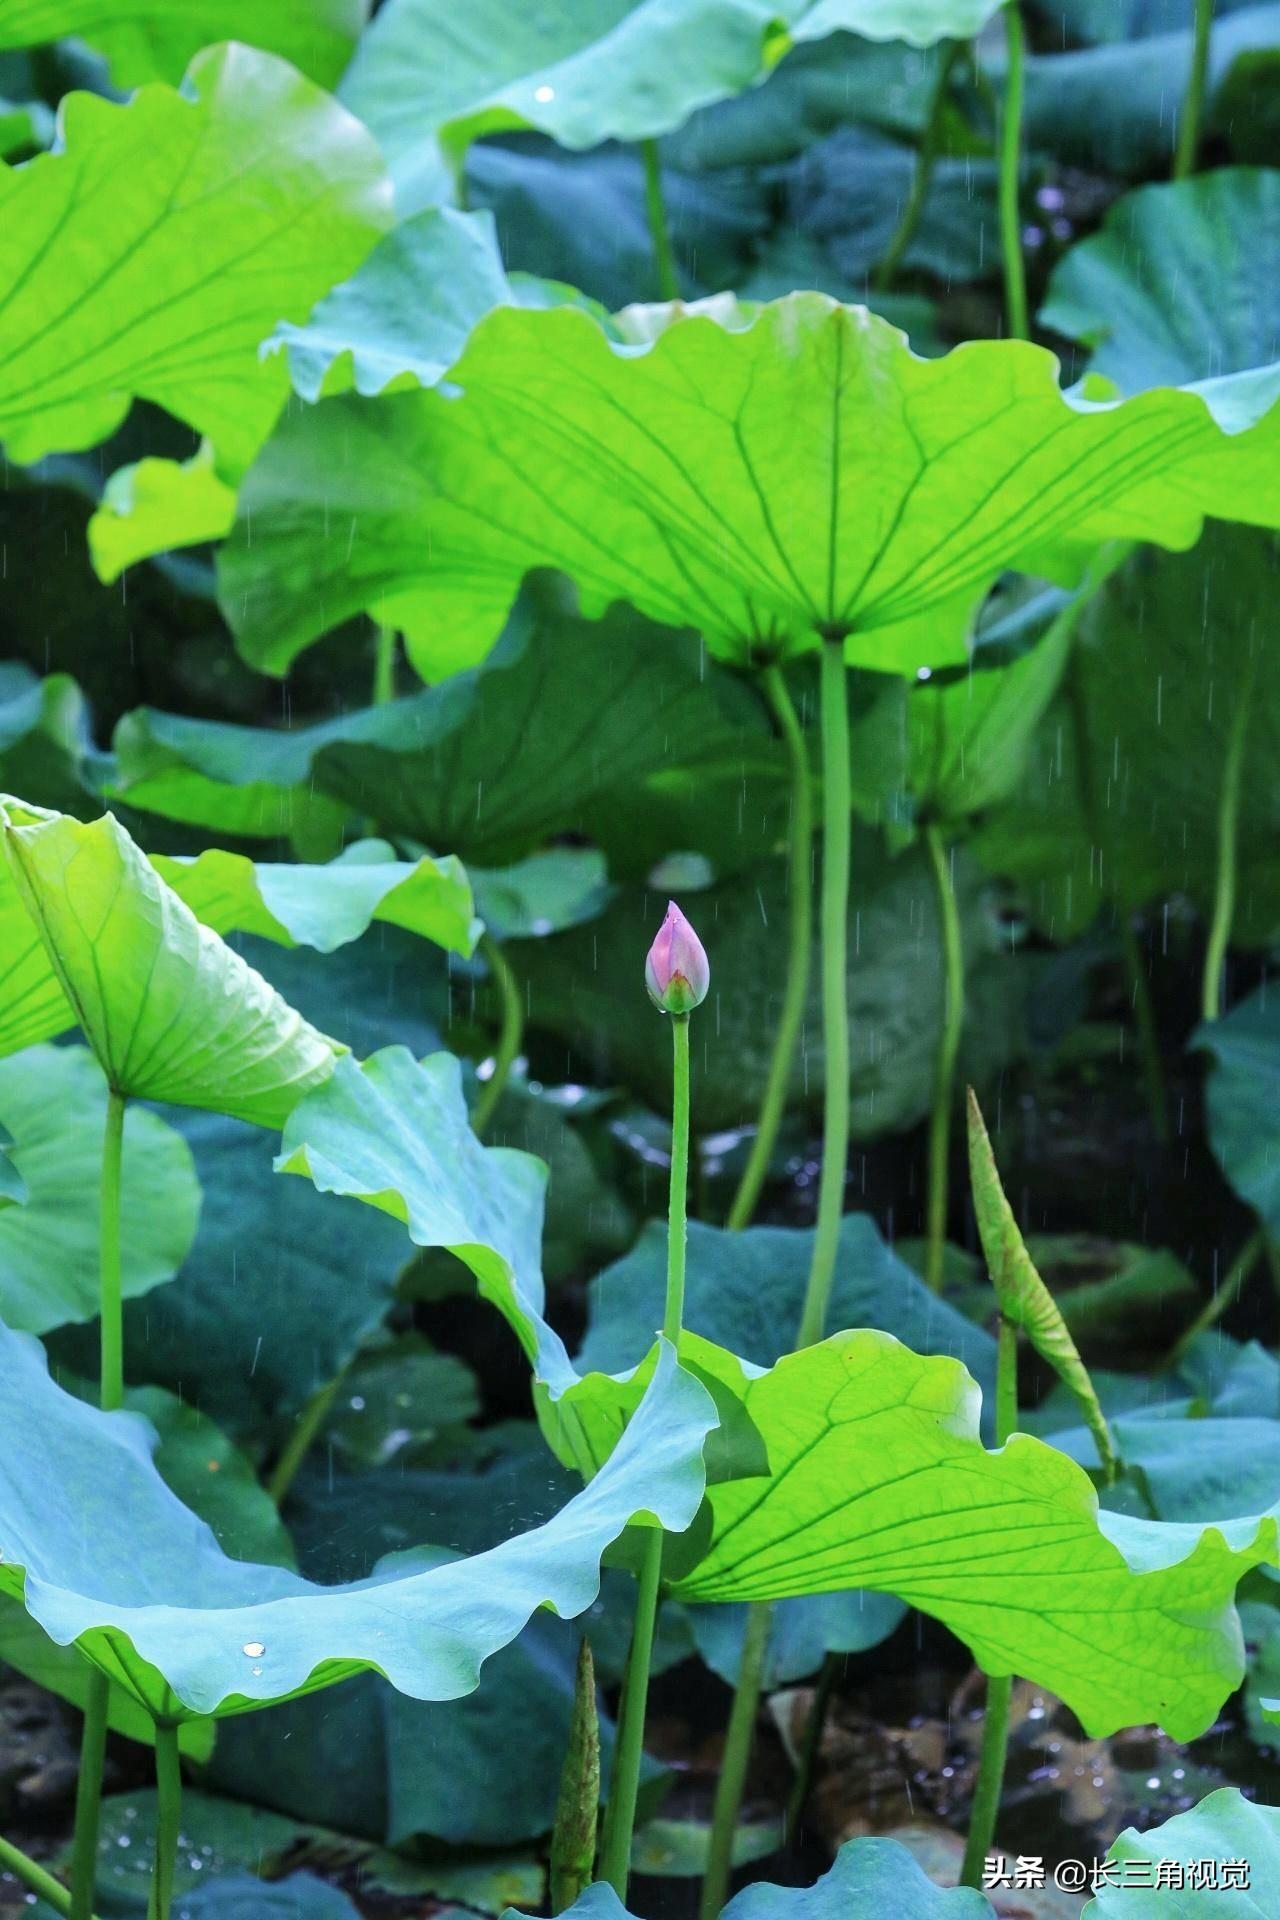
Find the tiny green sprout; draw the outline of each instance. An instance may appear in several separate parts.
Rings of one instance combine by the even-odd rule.
[[[645,979],[650,998],[659,1010],[675,1016],[686,1016],[705,999],[709,987],[710,971],[707,955],[692,925],[674,902],[669,902],[666,916],[646,958]]]

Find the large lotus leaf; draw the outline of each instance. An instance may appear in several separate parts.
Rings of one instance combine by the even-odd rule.
[[[9,0],[0,24],[0,50],[31,46],[70,36],[82,38],[107,56],[115,85],[126,90],[152,80],[178,81],[192,57],[215,42],[238,40],[282,56],[326,86],[336,81],[347,63],[367,14],[367,0],[312,0],[301,10],[290,0]]]
[[[973,845],[984,863],[1023,882],[1035,918],[1063,939],[1089,922],[1102,895],[1129,909],[1183,891],[1206,916],[1213,906],[1218,872],[1219,799],[1232,728],[1244,702],[1243,805],[1237,833],[1238,884],[1232,938],[1253,947],[1271,940],[1280,921],[1280,893],[1273,848],[1280,821],[1280,653],[1269,640],[1278,558],[1274,540],[1240,530],[1214,526],[1192,557],[1139,554],[1108,582],[1082,615],[1066,688],[1042,721],[1018,792],[982,828]]]
[[[343,84],[342,96],[375,132],[397,176],[399,196],[410,209],[440,196],[439,142],[456,158],[480,135],[520,128],[535,128],[570,148],[588,148],[608,139],[633,141],[673,131],[698,108],[735,95],[764,78],[788,47],[848,29],[877,40],[904,39],[923,47],[945,37],[969,38],[994,14],[1001,0],[729,0],[565,0],[530,11],[514,10],[502,0],[479,0],[463,20],[442,0],[391,0],[366,36]]]
[[[1280,1881],[1280,1810],[1251,1802],[1236,1787],[1221,1787],[1194,1807],[1143,1833],[1128,1827],[1112,1844],[1106,1857],[1113,1869],[1080,1920],[1258,1920],[1275,1911],[1275,1890]],[[1162,1862],[1178,1862],[1184,1870],[1182,1887],[1170,1891],[1167,1871],[1161,1889],[1157,1876]],[[1221,1862],[1246,1863],[1242,1886],[1239,1868],[1226,1875]],[[1197,1863],[1212,1863],[1201,1871]]]
[[[12,1163],[26,1185],[26,1204],[0,1210],[0,1316],[9,1326],[39,1334],[66,1323],[90,1321],[99,1313],[99,1230],[102,1145],[108,1096],[102,1072],[86,1049],[42,1045],[0,1061],[0,1122],[13,1137]],[[122,1288],[126,1297],[141,1295],[173,1278],[196,1236],[201,1192],[190,1152],[182,1138],[156,1115],[134,1107],[126,1115],[122,1170]]]
[[[1247,1515],[1267,1504],[1280,1480],[1280,1420],[1243,1415],[1227,1418],[1197,1415],[1184,1400],[1180,1413],[1176,1403],[1161,1411],[1120,1414],[1113,1420],[1116,1445],[1126,1472],[1117,1492],[1104,1494],[1106,1504],[1162,1520],[1208,1522]],[[1097,1443],[1083,1426],[1045,1433],[1054,1446],[1089,1468],[1098,1465]]]
[[[856,1590],[773,1602],[761,1686],[768,1692],[816,1674],[828,1652],[860,1653],[883,1642],[906,1616],[904,1604],[892,1596]],[[723,1603],[685,1609],[699,1655],[730,1687],[737,1685],[750,1610],[746,1605]]]
[[[398,386],[434,386],[460,356],[471,328],[492,307],[514,300],[489,213],[467,214],[450,207],[433,207],[396,225],[377,245],[356,274],[326,296],[303,324],[283,322],[268,344],[285,352],[294,389],[309,401],[354,387],[359,394],[374,395]]]
[[[1184,0],[1032,0],[1030,11],[1051,22],[1056,30],[1065,32],[1073,42],[1112,44],[1162,34],[1186,27],[1187,15]],[[1215,14],[1224,15],[1249,4],[1249,0],[1216,0]]]
[[[830,1868],[810,1887],[781,1886],[761,1881],[744,1887],[723,1909],[723,1920],[882,1920],[891,1913],[894,1920],[993,1920],[993,1910],[983,1894],[968,1888],[943,1888],[933,1884],[908,1848],[890,1839],[864,1837],[844,1843]],[[600,1881],[589,1887],[565,1913],[574,1920],[633,1920],[610,1885]],[[501,1920],[521,1920],[515,1908],[509,1908]]]
[[[944,992],[936,892],[924,852],[916,847],[890,859],[879,835],[858,830],[854,839],[848,995],[853,1049],[853,1127],[861,1139],[913,1125],[927,1113],[932,1096]],[[712,952],[711,1020],[693,1029],[693,1113],[698,1129],[712,1132],[755,1122],[785,974],[786,873],[783,859],[760,861],[748,872],[685,900]],[[661,1112],[671,1090],[668,1049],[656,1044],[637,985],[637,960],[652,939],[653,894],[627,886],[593,925],[512,948],[512,959],[526,988],[529,1023],[563,1040],[592,1081],[622,1080]],[[1012,1056],[1019,1040],[1007,960],[1007,935],[1001,935],[987,889],[972,862],[960,855],[954,866],[968,972],[971,1012],[964,1055],[968,1076],[982,1085]],[[793,1062],[789,1102],[813,1111],[822,1103],[821,1051],[812,1047]],[[819,989],[814,978],[806,1018],[809,1033],[820,1031]]]
[[[6,1538],[0,1590],[19,1597],[55,1642],[75,1644],[154,1713],[179,1719],[246,1710],[373,1669],[416,1699],[452,1699],[474,1690],[484,1660],[514,1639],[540,1606],[570,1617],[589,1607],[598,1589],[600,1556],[634,1519],[646,1517],[677,1533],[689,1527],[703,1494],[702,1447],[716,1419],[709,1397],[664,1349],[651,1386],[614,1454],[593,1481],[547,1524],[476,1557],[418,1571],[413,1557],[353,1586],[322,1589],[281,1568],[228,1560],[209,1531],[166,1488],[150,1462],[149,1430],[132,1415],[104,1415],[61,1392],[49,1379],[39,1347],[27,1337],[0,1332],[4,1363],[0,1384],[0,1509]],[[128,1515],[126,1525],[103,1525],[105,1513]],[[57,1504],[43,1497],[50,1484],[61,1490]]]
[[[1193,1040],[1213,1055],[1214,1064],[1207,1081],[1206,1102],[1210,1141],[1223,1172],[1234,1189],[1255,1210],[1272,1233],[1280,1237],[1280,1002],[1263,987],[1233,1008],[1223,1019],[1201,1025]]]
[[[282,60],[233,45],[199,54],[180,93],[159,85],[145,88],[125,107],[79,92],[63,101],[60,150],[0,176],[0,436],[17,462],[94,444],[118,428],[135,396],[153,401],[213,440],[227,469],[250,460],[288,392],[287,369],[258,358],[258,344],[282,317],[303,319],[321,294],[353,270],[390,220],[389,186],[375,145],[352,117]]]
[[[601,798],[616,792],[629,817],[701,778],[722,776],[738,786],[750,771],[780,792],[786,777],[761,700],[731,674],[708,664],[698,642],[617,608],[598,624],[571,617],[551,595],[524,597],[503,639],[482,666],[399,700],[291,732],[237,726],[138,709],[116,730],[116,796],[132,805],[234,834],[272,836],[318,793],[372,818],[387,832],[484,862],[516,860],[554,835],[593,830]],[[409,641],[425,671],[431,661]]]
[[[352,844],[325,866],[253,862],[243,856],[215,849],[190,859],[151,855],[151,863],[167,886],[186,902],[201,923],[219,933],[246,932],[287,946],[306,945],[326,954],[364,934],[372,921],[386,922],[426,938],[452,952],[469,956],[479,934],[470,883],[459,861],[451,855],[439,860],[425,856],[414,862],[399,861],[386,841],[366,840]]]
[[[1176,105],[1183,97],[1193,50],[1192,14],[1180,1],[1177,18],[1167,22],[1169,29],[1138,39],[1072,51],[1035,54],[1027,60],[1024,127],[1029,150],[1052,153],[1060,162],[1137,179],[1168,167],[1174,146]],[[1222,8],[1212,28],[1206,92],[1214,116],[1233,67],[1251,53],[1270,51],[1280,44],[1280,7],[1272,1],[1235,9]],[[1060,8],[1054,7],[1051,45],[1061,46],[1063,29]]]
[[[38,940],[34,956],[28,938],[19,945],[19,983],[52,1023],[30,1038],[46,1037],[78,1022],[112,1085],[123,1094],[217,1111],[264,1125],[279,1125],[296,1100],[330,1073],[336,1046],[300,1017],[167,887],[111,814],[87,825],[66,816],[37,813],[11,802],[0,814],[8,887],[0,890],[0,914],[8,915],[7,894],[15,893]],[[56,1000],[49,992],[51,979],[60,987]]]
[[[538,1253],[544,1203],[545,1167],[517,1149],[483,1148],[470,1129],[457,1058],[441,1052],[419,1063],[405,1047],[387,1047],[359,1065],[348,1058],[338,1062],[328,1082],[296,1109],[284,1131],[276,1170],[307,1176],[320,1191],[356,1196],[401,1221],[415,1244],[452,1251],[472,1270],[481,1291],[509,1320],[541,1376],[556,1390],[576,1377],[561,1343],[542,1318],[544,1293]]]
[[[1071,248],[1056,268],[1040,315],[1041,323],[1092,348],[1091,367],[1130,393],[1264,366],[1280,357],[1280,174],[1260,168],[1223,169],[1171,184],[1143,187],[1112,206],[1101,231]]]
[[[221,597],[248,655],[279,673],[314,634],[371,604],[428,603],[458,665],[487,651],[528,568],[556,566],[575,579],[588,615],[625,599],[652,618],[701,631],[715,653],[742,661],[762,642],[819,647],[819,629],[845,633],[849,663],[900,673],[963,660],[974,607],[1003,569],[1060,570],[1113,536],[1189,547],[1208,513],[1268,525],[1280,520],[1280,375],[1266,371],[1110,403],[1062,393],[1054,356],[1024,341],[971,342],[938,360],[918,360],[896,330],[867,311],[803,292],[754,311],[715,301],[702,310],[640,309],[630,319],[635,343],[616,347],[586,313],[498,308],[477,326],[453,375],[464,394],[405,393],[366,403],[343,397],[282,428],[242,488],[237,532],[222,554]]]
[[[794,1346],[814,1240],[812,1231],[766,1225],[732,1233],[694,1220],[689,1227],[684,1325],[758,1367],[769,1367]],[[884,1241],[869,1214],[847,1214],[842,1221],[828,1329],[877,1326],[921,1352],[946,1354],[961,1359],[988,1392],[994,1389],[994,1343],[989,1335],[932,1293]],[[649,1222],[632,1250],[589,1283],[587,1335],[575,1361],[581,1371],[620,1372],[635,1365],[649,1350],[662,1317],[667,1235],[663,1223]]]
[[[891,1593],[939,1619],[968,1644],[987,1672],[1022,1674],[1064,1698],[1093,1735],[1156,1720],[1177,1739],[1193,1738],[1206,1728],[1242,1675],[1242,1643],[1231,1595],[1248,1568],[1277,1556],[1277,1508],[1208,1526],[1140,1520],[1100,1510],[1086,1473],[1063,1453],[1021,1433],[990,1453],[977,1438],[977,1389],[958,1362],[916,1356],[886,1335],[859,1331],[783,1359],[768,1374],[741,1382],[742,1404],[769,1451],[770,1478],[732,1480],[709,1489],[713,1534],[706,1555],[673,1586],[679,1598],[708,1601],[780,1598],[859,1587]]]

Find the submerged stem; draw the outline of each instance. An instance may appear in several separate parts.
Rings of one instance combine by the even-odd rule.
[[[1163,1373],[1175,1368],[1200,1335],[1211,1329],[1228,1310],[1239,1295],[1256,1262],[1267,1246],[1266,1228],[1259,1227],[1249,1238],[1234,1259],[1220,1285],[1193,1321],[1179,1337],[1156,1372]]]
[[[944,961],[944,1004],[930,1122],[926,1222],[926,1282],[936,1292],[941,1291],[948,1205],[950,1133],[955,1069],[965,1016],[965,973],[962,936],[949,851],[937,822],[928,823],[923,832],[933,871],[942,930]]]
[[[848,1023],[847,936],[851,846],[851,792],[847,695],[842,641],[826,638],[822,648],[821,707],[823,794],[823,862],[821,908],[821,963],[825,1077],[823,1153],[814,1244],[797,1344],[805,1347],[822,1338],[835,1269],[844,1198],[850,1122],[850,1056]]]
[[[1214,0],[1195,0],[1194,36],[1191,64],[1178,122],[1176,143],[1171,177],[1176,181],[1188,177],[1194,170],[1199,145],[1208,71]]]
[[[174,1875],[181,1817],[181,1775],[178,1730],[174,1725],[156,1725],[157,1818],[153,1875],[148,1910],[148,1920],[169,1920],[173,1895]]]
[[[1006,1760],[1013,1676],[989,1676],[979,1768],[959,1884],[981,1889],[984,1863],[993,1841],[1002,1788]],[[995,1411],[997,1445],[1003,1447],[1017,1427],[1017,1327],[1002,1314],[999,1323]]]
[[[323,1426],[349,1370],[349,1361],[312,1394],[300,1412],[291,1435],[282,1449],[267,1483],[267,1492],[278,1509],[282,1507],[308,1451]]]
[[[1223,970],[1234,917],[1237,877],[1237,841],[1244,757],[1256,671],[1256,654],[1251,654],[1248,667],[1237,692],[1237,705],[1233,712],[1223,768],[1217,818],[1217,853],[1214,902],[1206,950],[1202,988],[1202,1017],[1206,1022],[1217,1019],[1222,1009]]]
[[[487,932],[481,936],[480,947],[497,988],[501,1007],[501,1022],[492,1075],[479,1093],[472,1115],[472,1129],[479,1136],[483,1136],[503,1093],[513,1064],[519,1053],[522,1041],[524,1016],[519,983],[513,969],[491,934]]]
[[[1167,1090],[1148,978],[1130,914],[1122,907],[1118,914],[1122,950],[1138,1032],[1140,1054],[1152,1126],[1160,1145],[1168,1145],[1171,1135]]]
[[[389,704],[396,697],[396,663],[397,635],[395,627],[380,623],[376,629],[374,669],[371,692],[373,706]]]
[[[812,952],[812,842],[813,824],[808,755],[803,730],[783,674],[775,664],[761,674],[761,686],[775,716],[786,748],[790,777],[791,814],[788,845],[788,957],[781,1010],[775,1034],[756,1134],[725,1224],[731,1231],[746,1228],[755,1212],[785,1111],[791,1067],[805,1012]]]
[[[948,41],[930,100],[926,122],[917,151],[910,191],[900,219],[883,257],[872,273],[871,286],[877,293],[888,290],[918,230],[941,143],[943,116],[948,96],[952,72],[964,46],[963,41]]]
[[[752,1603],[748,1608],[742,1651],[713,1808],[707,1862],[700,1895],[699,1920],[716,1920],[726,1902],[731,1871],[733,1842],[752,1749],[772,1613],[768,1603]]]
[[[999,129],[999,212],[1008,335],[1023,340],[1029,336],[1029,323],[1025,263],[1022,249],[1019,195],[1025,67],[1025,32],[1019,0],[1008,0],[1004,8],[1007,55],[1005,82]]]
[[[656,139],[648,138],[640,142],[644,168],[646,209],[653,246],[659,297],[667,302],[680,299],[680,287],[670,235],[661,176],[659,151]]]
[[[121,1266],[121,1187],[125,1098],[112,1087],[108,1091],[101,1162],[99,1244],[100,1370],[100,1404],[104,1411],[120,1408],[123,1397],[123,1340]],[[97,1667],[90,1670],[82,1733],[72,1849],[69,1912],[73,1920],[90,1920],[96,1887],[97,1855],[110,1681]]]
[[[653,1641],[658,1608],[664,1536],[656,1527],[646,1541],[639,1579],[632,1640],[621,1692],[612,1776],[600,1857],[600,1878],[608,1882],[625,1903],[641,1765]],[[671,1015],[673,1060],[672,1145],[669,1195],[667,1276],[663,1336],[678,1349],[682,1323],[685,1279],[690,1090],[689,1015]]]

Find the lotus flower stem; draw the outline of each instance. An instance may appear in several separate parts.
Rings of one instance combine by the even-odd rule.
[[[673,1044],[673,1106],[669,1201],[667,1277],[663,1336],[678,1349],[682,1326],[685,1283],[690,1102],[689,1012],[705,997],[709,977],[705,954],[693,931],[673,904],[649,957],[645,977],[654,1003],[670,1013]],[[641,1766],[653,1641],[659,1600],[664,1534],[654,1527],[645,1543],[639,1579],[632,1639],[621,1694],[612,1776],[601,1850],[600,1873],[625,1903]]]
[[[61,1915],[68,1916],[71,1912],[71,1898],[66,1887],[51,1874],[38,1862],[7,1840],[0,1838],[0,1868],[12,1873],[39,1898]]]
[[[812,951],[812,849],[813,824],[809,761],[803,730],[781,668],[772,664],[761,673],[761,685],[778,724],[786,749],[790,774],[791,815],[788,845],[788,954],[783,996],[755,1137],[725,1224],[731,1231],[745,1228],[755,1213],[785,1111],[790,1074],[806,1006]]]
[[[1266,1229],[1260,1226],[1249,1238],[1233,1260],[1220,1285],[1196,1317],[1179,1337],[1165,1358],[1154,1371],[1158,1376],[1176,1367],[1198,1338],[1213,1327],[1235,1302],[1258,1259],[1267,1247]]]
[[[999,138],[999,211],[1008,337],[1024,339],[1030,334],[1025,268],[1022,246],[1019,197],[1025,64],[1025,32],[1019,0],[1007,0],[1004,9],[1007,59]]]
[[[123,1399],[123,1338],[121,1268],[121,1187],[125,1098],[112,1087],[108,1092],[101,1165],[99,1274],[100,1334],[100,1404],[104,1411],[118,1409]],[[73,1920],[90,1920],[96,1884],[98,1838],[108,1712],[109,1680],[97,1667],[91,1667],[84,1713],[72,1848],[70,1913]]]
[[[1173,180],[1184,179],[1193,173],[1198,152],[1208,71],[1214,0],[1196,0],[1195,9],[1193,49],[1187,85],[1178,119],[1177,136],[1172,172]]]
[[[680,287],[668,224],[661,174],[659,150],[656,139],[648,138],[641,142],[645,184],[646,210],[653,246],[659,298],[666,301],[680,300]]]
[[[1233,711],[1223,767],[1218,810],[1215,894],[1206,951],[1202,984],[1202,1019],[1208,1023],[1217,1019],[1222,1011],[1224,965],[1234,917],[1237,881],[1237,841],[1245,747],[1253,700],[1257,655],[1256,650],[1250,653],[1249,661],[1236,692],[1236,705]]]
[[[283,1506],[299,1470],[317,1435],[324,1425],[350,1369],[349,1361],[341,1367],[311,1395],[299,1413],[293,1430],[281,1451],[267,1483],[267,1492],[278,1510]]]
[[[955,1069],[965,1016],[965,972],[962,936],[952,871],[952,855],[936,822],[929,822],[923,833],[934,876],[941,924],[944,961],[944,1004],[929,1130],[926,1224],[926,1281],[935,1292],[941,1292],[948,1206],[950,1141]]]
[[[147,1920],[170,1920],[175,1866],[181,1819],[181,1775],[178,1726],[157,1724],[156,1732],[157,1819],[154,1866]]]
[[[1167,1090],[1147,972],[1130,914],[1122,908],[1118,916],[1122,950],[1138,1032],[1139,1047],[1152,1127],[1159,1144],[1167,1146],[1171,1138]]]
[[[821,676],[821,718],[823,790],[823,859],[821,913],[821,961],[825,1075],[823,1150],[815,1238],[797,1344],[802,1348],[823,1338],[837,1255],[846,1177],[850,1120],[850,1057],[848,1024],[847,935],[851,848],[851,792],[847,695],[842,637],[823,640]]]
[[[988,1676],[986,1707],[978,1775],[959,1884],[981,1889],[985,1861],[993,1841],[1005,1770],[1013,1676]],[[997,1446],[1003,1447],[1017,1427],[1017,1326],[1002,1314],[999,1321],[995,1409]]]
[[[942,128],[952,73],[965,44],[957,39],[946,43],[929,105],[928,114],[916,155],[910,191],[900,219],[883,257],[872,273],[871,284],[874,291],[883,292],[889,289],[917,233],[942,141]]]
[[[522,1044],[524,1017],[520,986],[514,971],[490,933],[481,936],[480,947],[498,992],[501,1009],[501,1023],[492,1074],[481,1090],[472,1113],[472,1127],[476,1134],[482,1137],[497,1107]]]

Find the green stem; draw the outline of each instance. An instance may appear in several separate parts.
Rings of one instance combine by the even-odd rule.
[[[157,1817],[154,1866],[147,1920],[170,1920],[175,1868],[181,1816],[181,1772],[177,1726],[173,1725],[156,1725],[156,1744]]]
[[[113,1089],[108,1094],[101,1165],[100,1244],[100,1406],[105,1410],[119,1409],[123,1398],[123,1345],[120,1226],[121,1206],[121,1176],[125,1098]]]
[[[701,1890],[698,1920],[716,1920],[727,1900],[732,1863],[732,1849],[752,1748],[772,1611],[767,1603],[755,1603],[748,1607],[743,1645],[714,1803],[706,1869]]]
[[[655,1527],[646,1541],[639,1579],[632,1641],[621,1692],[611,1783],[600,1856],[600,1875],[625,1903],[642,1758],[653,1641],[658,1608],[664,1535]],[[689,1015],[671,1016],[673,1058],[672,1143],[669,1196],[667,1277],[663,1329],[664,1338],[678,1349],[682,1326],[686,1258],[690,1091]]]
[[[948,1207],[949,1161],[954,1075],[965,1015],[965,971],[961,928],[948,847],[936,822],[929,822],[923,833],[933,872],[942,929],[944,961],[944,1004],[930,1120],[926,1222],[926,1282],[936,1292],[941,1292]]]
[[[1173,180],[1185,179],[1194,171],[1199,144],[1208,70],[1214,0],[1196,0],[1193,49],[1187,84],[1178,121],[1177,136],[1172,172]]]
[[[472,1127],[477,1136],[483,1136],[503,1093],[513,1064],[519,1053],[523,1035],[523,1008],[519,981],[497,942],[487,931],[481,938],[480,947],[498,991],[501,1009],[501,1021],[492,1074],[479,1093],[472,1115]]]
[[[1122,950],[1138,1032],[1139,1046],[1152,1126],[1160,1145],[1168,1145],[1172,1138],[1166,1085],[1148,977],[1130,914],[1122,907],[1118,915]]]
[[[108,1091],[101,1162],[99,1241],[100,1371],[100,1406],[105,1410],[119,1409],[124,1395],[121,1266],[121,1183],[125,1097],[112,1087]],[[72,1849],[70,1911],[73,1920],[89,1920],[94,1903],[102,1785],[105,1759],[110,1681],[95,1667],[90,1671],[83,1723]]]
[[[13,1874],[37,1896],[62,1915],[69,1916],[71,1912],[71,1897],[66,1887],[52,1875],[39,1863],[10,1842],[0,1838],[0,1868]]]
[[[839,1654],[828,1651],[819,1674],[787,1806],[785,1832],[788,1840],[795,1834],[809,1793],[825,1727],[828,1707],[842,1661]]]
[[[820,691],[823,789],[823,865],[821,899],[821,963],[825,1077],[823,1153],[814,1244],[797,1344],[806,1347],[822,1338],[835,1270],[843,1208],[850,1123],[850,1055],[848,1022],[847,939],[851,844],[851,809],[850,750],[846,681],[841,638],[828,638],[823,641]]]
[[[379,706],[390,703],[396,696],[396,671],[397,637],[396,628],[380,623],[376,628],[374,669],[372,684],[372,705]]]
[[[1248,666],[1237,691],[1237,703],[1231,723],[1223,769],[1218,810],[1215,894],[1202,981],[1202,1017],[1207,1023],[1217,1019],[1222,1009],[1223,970],[1234,917],[1237,877],[1237,840],[1244,757],[1256,671],[1256,654],[1251,654]]]
[[[1266,1231],[1260,1226],[1250,1237],[1235,1258],[1219,1286],[1191,1324],[1179,1337],[1156,1372],[1163,1373],[1175,1368],[1200,1335],[1212,1328],[1237,1299],[1253,1267],[1266,1246]]]
[[[790,777],[791,813],[788,848],[788,955],[782,1002],[755,1137],[726,1221],[730,1230],[744,1229],[754,1215],[785,1112],[791,1069],[806,1007],[812,950],[812,851],[813,821],[808,756],[803,730],[783,674],[775,664],[761,674],[761,685],[778,724],[786,748]]]
[[[349,1370],[349,1362],[313,1393],[304,1406],[267,1482],[267,1491],[277,1508],[282,1507],[305,1457],[324,1424]]]
[[[999,215],[1006,303],[1007,330],[1010,337],[1024,339],[1029,336],[1029,326],[1025,266],[1022,248],[1019,195],[1025,65],[1025,33],[1019,0],[1007,0],[1004,10],[1007,62],[999,134]]]
[[[930,100],[926,122],[916,156],[910,191],[900,219],[883,257],[872,273],[870,286],[879,293],[889,289],[918,230],[941,144],[943,117],[953,70],[964,46],[963,41],[948,41]]]
[[[1003,1783],[1007,1749],[1013,1676],[988,1676],[987,1700],[978,1773],[959,1885],[981,1889],[984,1863],[993,1841]],[[1002,1448],[1017,1428],[1017,1326],[1002,1315],[999,1322],[996,1393],[996,1442]]]
[[[680,287],[669,231],[661,176],[658,146],[655,139],[649,138],[640,142],[644,168],[646,209],[653,246],[659,295],[663,301],[675,301],[680,299]]]

